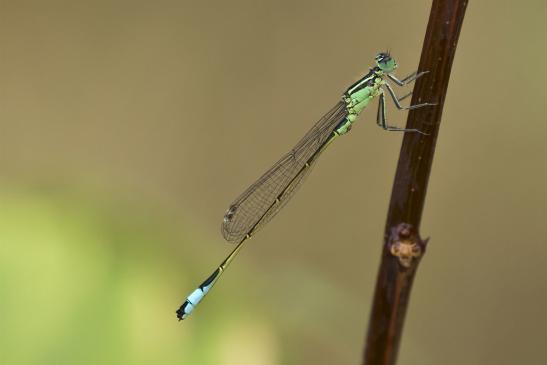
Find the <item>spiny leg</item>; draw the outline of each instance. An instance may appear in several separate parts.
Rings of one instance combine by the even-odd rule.
[[[384,94],[382,91],[379,96],[379,101],[377,115],[377,124],[385,130],[390,131],[414,132],[417,132],[426,135],[428,134],[416,129],[409,129],[396,127],[387,125],[386,113],[385,98]]]
[[[410,110],[415,109],[426,106],[436,105],[436,103],[424,103],[407,106],[405,107],[400,104],[400,101],[407,97],[410,94],[408,94],[403,97],[399,99],[397,97],[394,91],[390,85],[386,81],[385,86],[387,87],[388,91],[394,102],[396,106],[399,110]]]
[[[418,73],[417,74],[417,70],[401,80],[389,73],[387,74],[388,78],[389,78],[399,86],[403,86],[409,83],[414,81],[425,74],[429,72],[430,71],[425,71]]]
[[[413,91],[410,91],[410,92],[403,96],[399,98],[398,99],[399,102],[404,100],[405,99],[409,97],[413,94]]]

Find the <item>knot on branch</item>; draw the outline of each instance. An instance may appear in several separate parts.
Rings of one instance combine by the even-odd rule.
[[[411,225],[407,223],[400,223],[400,224],[392,228],[388,243],[389,252],[398,259],[399,264],[406,269],[410,268],[413,264],[417,263],[421,257],[425,252],[426,246],[429,239],[423,240],[420,237],[416,229]]]

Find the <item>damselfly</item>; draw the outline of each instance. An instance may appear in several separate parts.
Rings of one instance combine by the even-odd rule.
[[[318,157],[335,139],[349,131],[361,112],[373,98],[379,97],[377,124],[384,129],[390,131],[415,132],[427,134],[417,129],[406,129],[388,125],[386,117],[385,94],[386,89],[398,110],[408,110],[436,104],[425,103],[408,106],[402,106],[400,102],[412,94],[398,98],[387,79],[391,80],[400,87],[416,80],[428,72],[414,73],[400,80],[392,74],[397,67],[395,60],[387,52],[378,54],[375,59],[376,65],[362,78],[347,89],[338,103],[318,121],[308,133],[284,156],[236,199],[229,207],[224,216],[221,231],[226,241],[238,244],[215,271],[195,290],[190,294],[182,305],[176,312],[179,320],[185,319],[195,308],[213,286],[247,241],[261,228],[274,217],[290,199],[310,171]]]

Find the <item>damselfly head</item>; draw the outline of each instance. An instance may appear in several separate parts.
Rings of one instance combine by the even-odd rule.
[[[397,67],[397,63],[395,61],[388,52],[382,52],[377,55],[375,59],[378,67],[384,72],[387,73],[393,72]]]

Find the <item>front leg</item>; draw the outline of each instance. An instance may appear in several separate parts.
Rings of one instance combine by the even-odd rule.
[[[430,71],[425,71],[418,73],[417,74],[417,70],[401,80],[398,79],[398,78],[391,74],[387,74],[388,78],[389,78],[399,86],[403,86],[410,83],[414,81],[425,74],[429,72]]]

